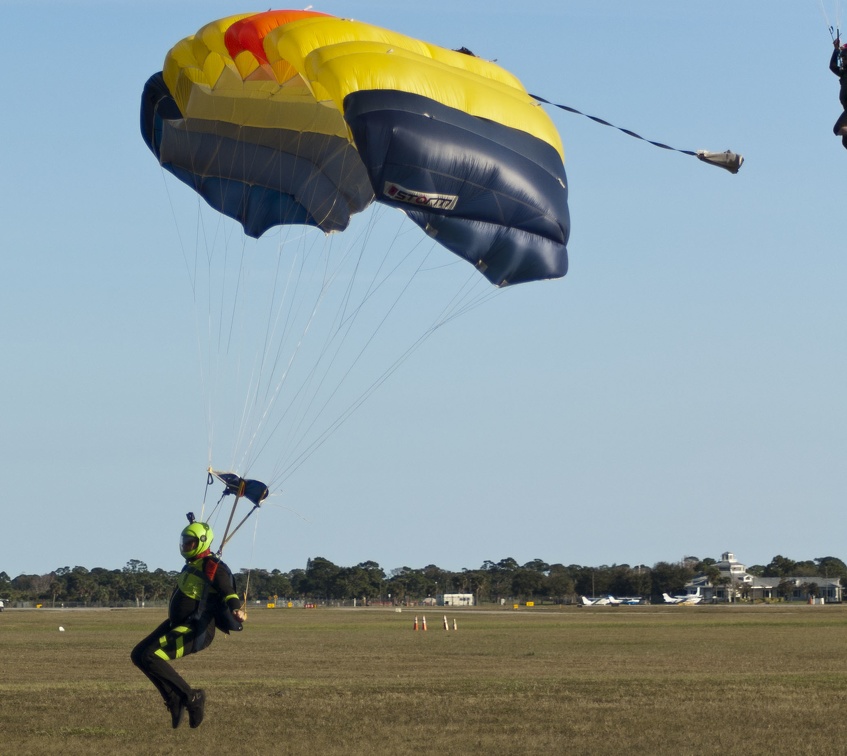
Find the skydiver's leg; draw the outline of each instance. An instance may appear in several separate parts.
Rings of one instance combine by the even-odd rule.
[[[833,128],[833,133],[838,136],[845,136],[843,129],[847,128],[847,109],[839,117],[836,122]]]
[[[170,704],[175,698],[185,703],[190,699],[193,689],[173,668],[168,662],[202,649],[212,641],[208,636],[202,648],[195,648],[195,634],[193,628],[187,625],[172,627],[170,621],[166,621],[138,644],[131,653],[131,661],[150,679],[161,695],[166,704]]]

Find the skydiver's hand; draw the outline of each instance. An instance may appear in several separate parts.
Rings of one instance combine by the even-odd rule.
[[[233,611],[233,616],[240,622],[244,622],[246,619],[246,611],[241,609]]]

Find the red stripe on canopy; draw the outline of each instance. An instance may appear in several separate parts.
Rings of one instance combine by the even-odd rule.
[[[303,10],[273,10],[259,13],[238,21],[227,29],[224,40],[230,56],[234,59],[238,53],[246,50],[250,52],[262,63],[268,63],[267,57],[264,51],[263,44],[264,37],[273,30],[288,23],[310,17],[326,17],[330,14]]]

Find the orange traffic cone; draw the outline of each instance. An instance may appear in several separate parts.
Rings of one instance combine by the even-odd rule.
[[[423,631],[427,631],[427,625],[425,616],[422,616],[422,629]]]
[[[414,624],[413,627],[414,631],[418,631],[418,617],[416,616],[414,620]]]

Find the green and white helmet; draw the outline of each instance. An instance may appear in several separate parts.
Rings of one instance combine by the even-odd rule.
[[[210,526],[206,523],[196,521],[191,523],[182,530],[180,541],[180,552],[183,557],[187,559],[191,559],[210,549],[214,536],[213,532]]]

